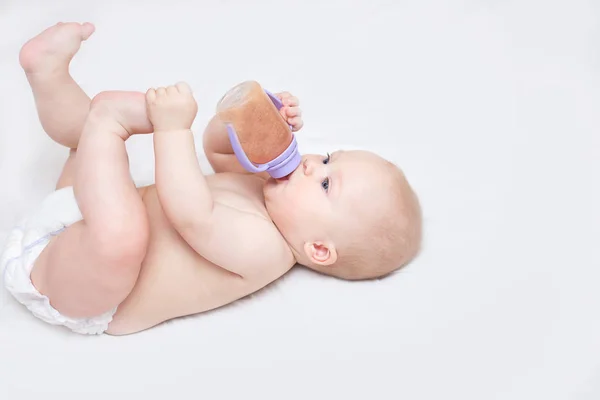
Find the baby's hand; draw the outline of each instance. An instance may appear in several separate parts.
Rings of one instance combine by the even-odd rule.
[[[154,131],[165,131],[186,129],[190,129],[197,113],[197,105],[190,88],[185,82],[181,82],[166,88],[149,89],[146,94],[146,105],[149,118],[154,127]]]
[[[299,100],[288,92],[281,92],[274,95],[282,101],[283,106],[280,110],[281,114],[288,124],[292,126],[292,131],[298,131],[303,127],[302,112],[299,106]]]

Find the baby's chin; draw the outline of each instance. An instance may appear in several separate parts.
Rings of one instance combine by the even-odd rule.
[[[286,190],[289,180],[287,177],[283,179],[277,179],[270,177],[265,181],[263,188],[263,192],[264,198],[266,205],[275,205],[279,204],[283,200],[282,196],[285,197],[287,192]],[[276,206],[275,208],[280,208]]]
[[[263,188],[263,192],[265,196],[265,200],[269,200],[268,199],[273,197],[280,187],[282,183],[278,180],[274,178],[270,177],[265,181]]]

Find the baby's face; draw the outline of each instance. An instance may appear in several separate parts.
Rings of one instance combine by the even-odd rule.
[[[377,179],[378,174],[382,172],[378,163],[374,162],[374,154],[361,151],[338,151],[329,155],[304,155],[300,166],[285,180],[270,179],[266,184],[264,190],[266,207],[272,219],[288,242],[298,250],[304,243],[311,241],[335,242],[336,246],[342,246],[348,237],[354,230],[352,224],[365,219],[353,217],[353,210],[364,210],[369,208],[364,206],[367,202],[377,203],[369,189]]]

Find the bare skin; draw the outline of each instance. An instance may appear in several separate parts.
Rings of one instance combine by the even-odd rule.
[[[147,100],[142,93],[112,92],[100,93],[92,102],[71,77],[68,69],[70,60],[94,29],[90,24],[67,23],[51,27],[27,43],[22,49],[20,60],[31,86],[42,125],[50,138],[72,149],[56,188],[72,185],[84,219],[68,228],[48,245],[35,264],[31,277],[36,289],[50,298],[51,303],[60,313],[77,318],[97,315],[119,306],[107,333],[117,335],[138,332],[173,318],[198,313],[224,305],[258,290],[287,272],[295,263],[294,257],[265,210],[263,192],[264,178],[235,173],[220,173],[204,178],[213,202],[226,210],[235,210],[238,231],[245,232],[245,248],[253,251],[223,247],[230,254],[235,250],[244,261],[242,269],[228,268],[214,263],[199,254],[182,236],[181,232],[166,215],[156,185],[136,189],[130,177],[125,142],[130,135],[154,132],[147,114]],[[162,170],[157,159],[157,173]],[[266,248],[256,253],[255,248]],[[179,133],[166,131],[166,135]]]
[[[19,59],[30,83],[42,126],[51,138],[71,150],[56,188],[72,187],[83,218],[52,239],[34,264],[30,280],[61,314],[75,318],[95,317],[118,308],[106,333],[117,335],[135,333],[173,318],[198,313],[223,306],[260,289],[286,273],[295,263],[345,279],[365,279],[383,276],[407,263],[417,252],[420,241],[420,207],[401,170],[375,154],[362,151],[337,151],[329,155],[303,155],[301,165],[285,179],[275,180],[263,175],[248,175],[237,162],[222,122],[213,117],[203,133],[204,151],[216,174],[205,177],[197,160],[191,127],[198,108],[189,86],[182,82],[165,88],[149,89],[146,94],[130,92],[102,92],[91,101],[69,74],[69,62],[95,29],[91,24],[66,23],[50,27],[24,45]],[[125,141],[133,134],[153,133],[156,184],[137,189],[130,177]],[[303,126],[298,99],[288,93],[279,93],[284,106],[280,112],[295,132]]]

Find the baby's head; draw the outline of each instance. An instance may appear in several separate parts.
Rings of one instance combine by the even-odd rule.
[[[381,277],[405,265],[417,255],[421,241],[421,212],[419,202],[403,173],[393,164],[372,153],[364,151],[338,151],[329,156],[305,155],[300,166],[285,180],[268,180],[264,190],[266,206],[272,219],[294,252],[297,262],[319,272],[345,279],[354,280]]]

